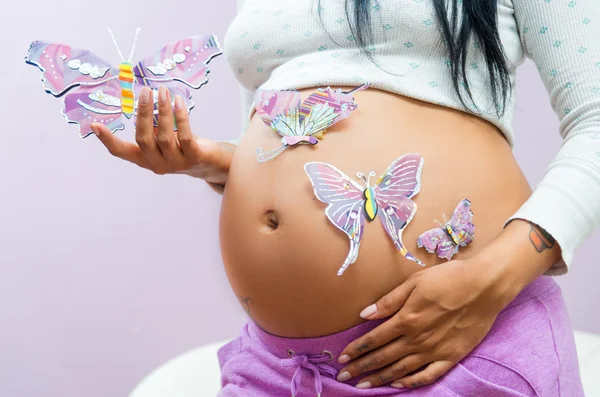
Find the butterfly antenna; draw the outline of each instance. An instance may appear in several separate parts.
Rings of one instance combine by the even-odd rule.
[[[375,177],[378,175],[373,171],[371,171],[368,176],[367,185],[367,186],[371,186],[370,183],[370,181],[371,177]]]
[[[113,32],[109,27],[108,30],[108,31],[111,36],[111,37],[119,55],[120,56],[122,61],[125,62],[125,60],[119,47]]]
[[[136,32],[133,44],[131,51],[129,55],[128,61],[131,62],[132,59],[135,51],[136,46],[138,39],[140,31],[141,33],[141,28],[137,27]]]
[[[363,90],[368,88],[370,84],[368,82],[364,84],[351,90],[346,92],[342,92],[342,93],[348,95],[346,94],[351,94],[355,92]]]
[[[361,179],[365,181],[366,183],[367,181],[367,180],[363,173],[359,172],[356,174],[358,179]]]

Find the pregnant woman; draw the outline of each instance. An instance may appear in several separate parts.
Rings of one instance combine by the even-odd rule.
[[[248,126],[240,140],[216,143],[193,136],[180,98],[172,98],[163,87],[159,94],[159,127],[154,131],[149,90],[140,95],[136,144],[124,143],[99,124],[92,128],[112,154],[160,174],[183,172],[203,179],[223,194],[220,230],[222,256],[231,285],[250,318],[240,337],[220,350],[223,396],[454,396],[583,396],[572,332],[561,293],[552,276],[566,273],[576,247],[596,229],[600,221],[600,44],[600,8],[590,1],[550,0],[324,0],[318,1],[248,0],[229,28],[224,47],[231,67],[247,95]],[[329,163],[354,180],[356,173],[382,175],[395,158],[415,152],[423,159],[420,193],[411,198],[419,208],[401,236],[408,251],[424,263],[425,267],[401,254],[378,222],[366,222],[359,256],[340,277],[336,273],[348,254],[348,237],[325,217],[326,204],[317,199],[303,166],[311,162]],[[297,145],[269,162],[257,162],[257,148],[276,148],[282,139],[263,123],[252,102],[256,90],[299,90],[303,100],[322,86],[350,90],[368,81],[371,88],[352,93],[358,107],[348,118],[330,127],[317,146]],[[563,145],[539,185],[533,192],[512,155],[515,71],[527,55],[536,63],[559,119]],[[417,239],[466,197],[472,204],[475,239],[449,261],[418,247]],[[537,131],[541,140],[555,132]],[[174,118],[180,128],[173,132]]]

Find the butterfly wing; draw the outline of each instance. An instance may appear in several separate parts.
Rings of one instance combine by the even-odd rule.
[[[137,99],[142,86],[152,89],[154,96],[154,125],[158,126],[158,109],[157,100],[159,87],[163,85],[168,89],[173,100],[177,95],[181,96],[189,112],[194,106],[191,97],[191,92],[188,88],[198,89],[208,81],[209,68],[208,63],[215,57],[223,53],[215,36],[209,35],[190,37],[171,43],[155,52],[155,53],[139,62],[133,69],[134,77],[134,91]],[[137,100],[134,106],[137,110]]]
[[[453,214],[449,223],[458,236],[459,244],[463,247],[474,240],[474,225],[472,222],[473,214],[470,208],[472,203],[467,199],[463,199],[457,206],[453,213]]]
[[[71,47],[66,45],[40,41],[36,41],[31,44],[27,55],[25,59],[27,63],[37,66],[42,72],[42,80],[44,89],[49,93],[57,97],[62,97],[64,107],[62,112],[69,123],[78,124],[80,136],[85,137],[92,133],[90,126],[93,122],[103,123],[113,132],[124,128],[121,118],[121,89],[117,79],[119,72],[108,63],[89,51]]]
[[[300,106],[299,113],[300,123],[302,127],[302,131],[299,135],[314,135],[327,129],[334,124],[350,116],[351,112],[357,109],[357,105],[351,93],[369,87],[366,84],[348,93],[346,93],[339,89],[334,90],[329,87],[324,89],[319,89],[308,97]]]
[[[337,275],[342,275],[349,265],[356,261],[364,228],[363,201],[363,189],[335,167],[324,163],[312,162],[305,165],[305,170],[312,184],[316,197],[321,201],[327,204],[326,214],[331,223],[344,232],[350,238],[350,249],[348,255]]]
[[[424,162],[423,158],[419,154],[411,153],[402,156],[393,161],[384,174],[380,178],[375,185],[377,193],[377,198],[385,202],[389,202],[397,197],[403,196],[409,198],[413,198],[420,190],[421,182],[421,175]]]
[[[80,136],[84,138],[92,133],[91,124],[95,122],[105,124],[107,128],[113,132],[124,129],[125,127],[122,121],[122,113],[120,99],[121,88],[118,80],[112,79],[101,85],[93,86],[79,86],[69,91],[64,97],[64,105],[63,114],[69,123],[78,124]]]
[[[282,136],[290,136],[297,135],[298,115],[297,111],[300,105],[301,98],[299,91],[284,91],[258,90],[255,96],[255,108],[257,113],[264,123],[270,127]]]
[[[113,67],[106,61],[87,50],[75,48],[66,45],[40,41],[36,41],[31,43],[28,53],[25,59],[27,63],[38,67],[42,72],[42,80],[44,89],[51,94],[58,97],[74,87],[79,86],[92,86],[104,84],[108,80],[118,77],[119,71]]]
[[[446,232],[441,228],[434,228],[420,235],[417,240],[417,246],[420,248],[424,248],[430,253],[437,253],[440,258],[445,258],[449,261],[458,250],[458,246],[456,246]]]
[[[374,187],[376,194],[376,200],[382,214],[381,221],[384,228],[402,255],[424,267],[424,264],[411,254],[402,243],[402,235],[403,231],[413,218],[417,208],[415,203],[410,198],[416,195],[420,189],[420,180],[423,164],[423,158],[415,153],[404,155],[393,161],[386,171],[380,178]]]
[[[208,81],[208,63],[215,57],[223,53],[215,36],[211,35],[203,35],[190,37],[173,42],[158,50],[150,56],[142,60],[132,69],[136,79],[136,83],[156,87],[167,81],[179,81],[197,90]]]
[[[404,257],[415,262],[422,266],[426,265],[409,252],[402,242],[402,234],[407,225],[411,222],[416,212],[417,206],[411,199],[404,197],[397,197],[388,201],[376,199],[378,205],[380,209],[381,222],[384,229],[392,240],[397,248]]]

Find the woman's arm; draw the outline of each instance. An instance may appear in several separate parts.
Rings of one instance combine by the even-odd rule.
[[[523,219],[534,223],[545,229],[556,241],[562,251],[562,260],[557,261],[549,270],[548,274],[564,274],[572,260],[574,250],[600,226],[600,39],[600,8],[595,1],[542,1],[512,0],[522,45],[526,55],[534,61],[550,97],[552,106],[560,121],[560,133],[563,139],[562,147],[547,169],[544,177],[531,197],[511,219]],[[541,135],[553,132],[542,131]]]
[[[159,96],[158,105],[159,117],[158,127],[154,127],[153,115],[154,111],[154,105],[151,99],[151,91],[147,88],[142,89],[139,101],[136,125],[136,143],[125,142],[112,133],[105,125],[97,123],[92,124],[92,129],[111,154],[122,159],[152,171],[157,174],[178,173],[188,173],[200,178],[216,186],[225,184],[235,149],[232,145],[224,143],[217,143],[194,136],[189,123],[188,109],[184,105],[181,97],[175,98],[175,110],[171,106],[172,100],[168,91],[163,85],[159,90]],[[173,128],[175,121],[178,127],[177,133]]]
[[[551,98],[552,105],[560,120],[560,128],[563,144],[534,193],[515,215],[508,220],[505,228],[496,240],[474,257],[464,261],[452,261],[415,274],[399,287],[362,312],[361,316],[370,319],[391,318],[368,334],[351,343],[340,356],[340,363],[354,361],[341,371],[339,379],[344,380],[377,369],[383,369],[361,380],[357,387],[372,387],[391,382],[395,387],[418,387],[434,382],[474,349],[487,334],[499,312],[526,286],[542,274],[564,274],[572,259],[575,248],[600,226],[600,40],[600,7],[593,1],[557,0],[553,1],[499,0],[499,6],[513,5],[523,47],[526,53],[536,64]],[[406,374],[422,369],[411,375]]]

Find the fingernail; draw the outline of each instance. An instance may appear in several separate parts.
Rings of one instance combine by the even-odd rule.
[[[371,382],[365,381],[367,382],[362,382],[356,385],[356,388],[363,389],[367,389],[372,387],[372,386]]]
[[[400,388],[404,388],[404,385],[400,383],[392,383],[391,386],[395,388],[402,389]]]
[[[97,136],[99,136],[100,132],[98,128],[96,128],[98,127],[92,124],[91,127],[93,133]]]
[[[337,380],[341,382],[347,381],[348,380],[352,378],[351,374],[349,372],[345,371],[338,375]]]
[[[338,358],[338,363],[343,364],[349,362],[351,359],[349,355],[345,354]]]
[[[181,96],[179,95],[178,94],[175,98],[175,109],[178,110],[182,110],[183,108],[183,100]]]
[[[139,103],[143,105],[150,103],[150,89],[146,87],[142,88],[140,95]]]
[[[167,100],[167,90],[165,86],[160,86],[159,91],[159,100],[160,104],[165,104]]]
[[[377,312],[377,308],[376,304],[373,304],[364,309],[360,314],[360,317],[365,318],[367,318],[373,315]]]

